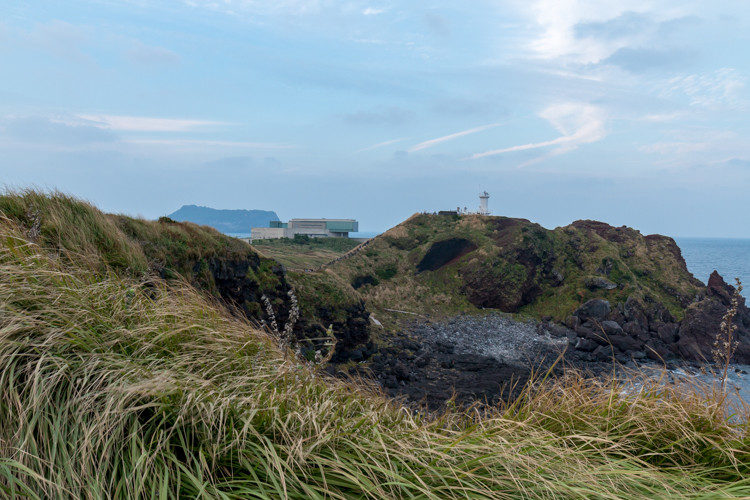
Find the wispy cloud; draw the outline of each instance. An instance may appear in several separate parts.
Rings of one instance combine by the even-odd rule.
[[[355,153],[359,153],[368,151],[372,150],[393,144],[406,140],[406,138],[400,138],[381,142],[355,151]]]
[[[90,125],[111,130],[130,132],[186,132],[224,125],[230,124],[226,122],[191,119],[181,119],[115,115],[83,114],[77,114],[77,118],[86,122]]]
[[[675,111],[677,112],[665,113],[654,113],[645,115],[641,117],[641,121],[657,123],[662,123],[671,122],[685,117],[687,113],[683,111]]]
[[[748,103],[743,94],[748,79],[741,72],[733,68],[722,68],[713,72],[711,72],[681,76],[670,79],[661,93],[663,97],[676,97],[684,94],[689,100],[691,105],[714,109],[725,108],[732,108],[736,109],[745,107]]]
[[[541,112],[540,116],[550,122],[552,126],[562,134],[560,137],[546,141],[522,144],[475,154],[468,158],[476,159],[513,152],[559,146],[555,153],[558,154],[572,150],[583,144],[592,143],[603,139],[606,135],[606,117],[604,111],[599,107],[590,104],[572,103],[564,103],[551,106]]]
[[[165,146],[184,147],[190,146],[209,147],[234,147],[252,149],[282,150],[295,148],[296,146],[290,144],[255,142],[212,140],[178,139],[128,139],[121,142],[135,144]]]
[[[662,28],[684,18],[687,11],[686,3],[669,0],[654,2],[647,0],[631,0],[627,2],[620,0],[537,0],[527,4],[526,12],[538,29],[528,46],[536,57],[564,63],[585,64],[595,64],[603,61],[621,49],[650,47]]]
[[[465,136],[476,133],[499,126],[500,122],[481,126],[455,133],[422,142],[408,149],[408,152],[414,152],[429,148],[439,144],[445,142]]]
[[[385,12],[385,9],[369,7],[368,7],[363,10],[363,15],[367,16],[371,16],[381,14]]]

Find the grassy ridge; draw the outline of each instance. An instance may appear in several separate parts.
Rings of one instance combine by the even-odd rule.
[[[725,400],[660,385],[647,386],[639,394],[625,398],[619,385],[593,382],[585,386],[574,377],[543,383],[507,408],[482,411],[450,410],[438,417],[424,417],[402,408],[361,385],[326,379],[276,346],[274,340],[209,302],[187,283],[167,285],[157,277],[147,282],[100,268],[82,266],[89,259],[79,251],[77,257],[53,255],[29,239],[29,230],[4,217],[0,222],[0,490],[8,497],[51,498],[404,498],[538,498],[705,497],[750,495],[750,438],[747,427],[727,422]]]
[[[629,297],[645,304],[657,303],[664,306],[675,318],[680,319],[686,307],[703,287],[688,271],[676,245],[671,238],[656,235],[644,236],[629,227],[617,228],[593,221],[578,221],[568,226],[549,230],[523,219],[450,214],[446,215],[417,214],[371,241],[365,248],[329,267],[353,285],[364,283],[358,290],[373,309],[393,308],[440,316],[489,308],[536,317],[549,316],[561,322],[584,302],[593,298],[606,298],[613,304],[624,302]],[[455,252],[455,257],[433,268],[426,269],[422,267],[438,245],[451,240],[466,243],[466,252]],[[612,289],[591,286],[592,281],[603,278],[610,282]]]

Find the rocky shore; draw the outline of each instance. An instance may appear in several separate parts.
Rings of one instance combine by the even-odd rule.
[[[578,358],[584,361],[602,361],[613,358],[623,363],[631,359],[641,360],[647,358],[658,362],[676,359],[700,362],[712,361],[712,351],[717,333],[736,289],[726,283],[715,270],[706,287],[685,310],[684,317],[680,322],[656,302],[645,306],[639,302],[629,299],[612,307],[605,299],[593,299],[586,302],[565,321],[565,329],[562,325],[549,328],[554,335],[567,337]],[[737,346],[734,359],[739,363],[750,364],[750,311],[742,298],[735,321]]]
[[[670,369],[675,377],[697,378],[703,364],[711,359],[714,336],[725,313],[734,290],[715,272],[705,290],[688,308],[684,320],[677,321],[661,308],[644,309],[633,301],[612,305],[604,299],[593,299],[585,303],[563,324],[547,321],[513,319],[511,315],[495,312],[481,316],[461,315],[442,320],[416,319],[406,324],[388,346],[373,350],[367,363],[350,367],[350,374],[365,374],[377,380],[390,395],[436,409],[453,397],[457,403],[469,404],[475,401],[493,402],[513,396],[535,371],[539,373],[551,368],[557,374],[568,366],[594,376],[610,374],[616,366],[637,369]],[[750,344],[750,312],[742,301],[737,320],[739,342],[735,358],[736,363],[749,364],[748,351]],[[738,367],[736,385],[747,392],[748,383]]]

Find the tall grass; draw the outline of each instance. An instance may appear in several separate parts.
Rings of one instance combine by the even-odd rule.
[[[278,348],[276,342],[241,319],[229,315],[186,284],[136,279],[75,266],[37,246],[9,218],[0,220],[0,490],[8,497],[51,498],[540,498],[705,497],[750,495],[750,441],[746,426],[727,421],[725,402],[662,384],[647,386],[635,395],[624,394],[618,382],[583,382],[574,377],[539,382],[513,404],[497,409],[449,410],[437,417],[409,411],[360,383],[326,379]]]

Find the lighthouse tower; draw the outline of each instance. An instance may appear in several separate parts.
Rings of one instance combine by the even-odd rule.
[[[488,207],[488,200],[490,196],[489,196],[488,192],[484,191],[484,192],[480,194],[479,199],[480,197],[480,204],[478,213],[481,215],[489,215],[490,213]]]

